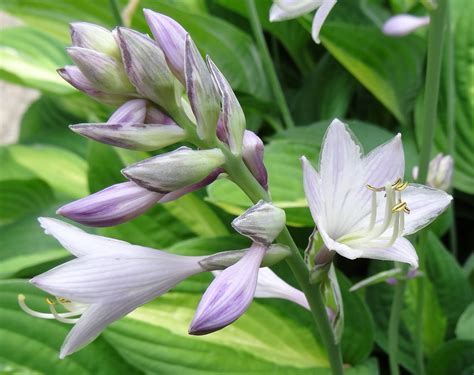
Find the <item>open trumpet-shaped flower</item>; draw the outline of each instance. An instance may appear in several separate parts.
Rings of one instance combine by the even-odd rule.
[[[321,28],[329,13],[337,2],[337,0],[275,0],[270,10],[270,22],[281,21],[296,18],[317,9],[312,24],[312,37],[315,42],[319,44],[320,42],[319,35]]]
[[[132,245],[126,242],[89,234],[73,226],[54,219],[40,218],[40,222],[46,233],[52,235],[70,252],[77,258],[33,278],[30,283],[58,297],[58,301],[70,312],[58,313],[53,300],[47,300],[52,314],[35,312],[27,307],[23,297],[19,296],[20,304],[28,314],[43,318],[54,318],[62,322],[75,324],[66,339],[61,349],[60,358],[67,356],[94,340],[108,325],[126,315],[136,308],[165,293],[185,278],[197,273],[205,271],[198,263],[205,257],[181,256],[145,247]]]
[[[449,205],[452,197],[443,191],[419,185],[403,182],[405,164],[401,136],[397,135],[392,140],[363,156],[360,147],[345,125],[337,119],[332,122],[327,131],[321,151],[319,173],[314,169],[306,158],[302,157],[305,192],[313,218],[326,247],[349,259],[368,258],[399,261],[407,263],[416,268],[418,264],[416,252],[412,245],[404,236],[414,233],[431,222]]]

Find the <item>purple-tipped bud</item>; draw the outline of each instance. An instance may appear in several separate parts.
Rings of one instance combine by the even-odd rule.
[[[217,67],[209,57],[207,62],[215,83],[219,90],[221,96],[222,108],[219,120],[218,131],[225,133],[219,137],[225,139],[233,153],[237,155],[241,155],[242,149],[243,137],[246,125],[245,115],[229,83]]]
[[[121,27],[117,29],[117,34],[124,64],[129,80],[135,87],[138,93],[158,104],[166,110],[176,108],[175,85],[177,81],[169,69],[162,51],[158,45],[151,39],[145,35],[130,29]]]
[[[443,190],[448,191],[451,186],[452,179],[454,166],[454,161],[452,156],[439,153],[435,158],[430,161],[427,179],[427,184],[434,188]],[[412,171],[413,178],[416,180],[418,176],[418,168],[419,167],[415,166]]]
[[[383,26],[382,30],[385,35],[392,36],[403,36],[407,35],[411,33],[417,29],[430,23],[430,19],[428,16],[424,17],[417,17],[412,15],[406,14],[401,14],[392,17],[385,22]]]
[[[226,269],[216,277],[206,290],[199,304],[192,322],[189,329],[189,333],[193,335],[201,335],[213,332],[223,328],[236,320],[246,311],[253,299],[257,283],[259,268],[267,247],[257,244],[253,244],[249,250],[241,260]]]
[[[181,25],[171,18],[165,15],[152,11],[148,9],[144,9],[144,13],[146,21],[156,41],[164,53],[170,69],[183,85],[185,85],[185,72],[184,63],[186,31]]]
[[[86,22],[75,22],[70,24],[70,28],[71,38],[73,46],[89,49],[109,55],[118,58],[120,57],[120,52],[117,43],[113,37],[112,32],[98,25]]]
[[[242,155],[245,163],[254,176],[264,189],[268,190],[268,178],[267,171],[265,167],[263,159],[264,155],[264,145],[262,141],[256,134],[249,130],[245,130],[244,134],[243,143],[243,150]]]
[[[125,94],[134,92],[134,89],[128,80],[121,63],[116,59],[103,53],[80,47],[70,47],[67,51],[71,58],[80,70],[96,89],[105,93],[118,94]]]
[[[265,201],[261,200],[255,205],[250,208],[241,215],[232,221],[232,225],[235,230],[241,234],[250,238],[255,242],[267,245],[271,244],[285,226],[286,218],[285,211]]]
[[[172,125],[176,125],[176,124],[173,119],[155,107],[151,105],[149,105],[147,109],[145,120],[145,123],[154,124]]]
[[[90,80],[82,73],[78,67],[71,65],[57,70],[58,74],[66,81],[74,87],[79,90],[99,101],[109,104],[114,105],[119,105],[128,100],[128,97],[124,95],[119,95],[107,94],[95,88]]]
[[[106,123],[115,124],[113,123],[130,124],[134,124],[145,123],[145,119],[147,114],[147,101],[143,99],[134,99],[128,101],[118,108],[111,116]]]
[[[186,90],[189,101],[197,123],[197,131],[198,135],[201,139],[212,140],[215,138],[217,124],[221,109],[220,98],[212,77],[206,65],[192,39],[187,35],[186,40],[185,61],[186,83]]]
[[[122,172],[127,178],[147,189],[163,193],[172,192],[199,182],[206,178],[209,174],[225,163],[225,158],[223,154],[219,149],[199,150],[193,150],[186,147],[182,147],[174,151],[159,155],[134,164],[124,169]]]
[[[159,201],[163,195],[143,188],[132,182],[126,182],[114,185],[91,195],[63,206],[57,210],[58,214],[85,225],[97,227],[111,226],[120,224],[129,221],[143,213]]]
[[[139,124],[119,123],[100,123],[98,124],[81,124],[71,125],[70,129],[75,132],[96,141],[114,146],[133,150],[148,151],[152,151],[183,141],[187,138],[187,134],[183,129],[176,125],[149,124],[137,123]]]

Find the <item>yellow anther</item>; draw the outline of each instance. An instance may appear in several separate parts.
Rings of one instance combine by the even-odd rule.
[[[72,302],[71,301],[66,299],[62,297],[58,297],[58,301],[63,304],[68,303]]]
[[[405,190],[409,183],[407,181],[403,182],[401,181],[393,187],[395,190],[400,191]]]
[[[366,187],[370,190],[377,192],[380,192],[385,190],[385,188],[383,187],[378,188],[373,186],[369,184],[367,184]]]
[[[405,206],[403,210],[403,211],[408,214],[412,211],[407,207],[409,206]]]
[[[409,213],[409,209],[408,210],[407,204],[406,202],[401,202],[397,204],[392,208],[392,212],[399,212],[404,211],[405,213],[407,209],[408,211],[407,213]]]
[[[46,298],[46,302],[50,305],[55,305],[55,302],[50,299],[51,298]]]
[[[401,182],[402,184],[402,179],[400,178],[399,178],[392,184],[392,188],[393,188],[395,189]]]

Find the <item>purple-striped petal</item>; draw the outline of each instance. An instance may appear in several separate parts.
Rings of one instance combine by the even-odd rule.
[[[132,182],[127,182],[114,185],[86,197],[70,203],[58,209],[57,213],[72,220],[88,226],[100,227],[117,225],[131,220],[140,215],[157,203],[161,199],[163,195],[143,188]]]
[[[144,122],[150,124],[176,125],[176,124],[173,119],[164,113],[154,106],[152,105],[148,105],[146,116]]]
[[[145,119],[147,112],[147,101],[143,99],[134,99],[128,101],[118,108],[111,116],[106,123],[136,124],[145,123]]]
[[[149,151],[157,150],[164,147],[183,141],[187,138],[187,134],[183,129],[176,125],[148,124],[138,123],[140,124],[120,123],[106,123],[101,124],[81,124],[71,125],[70,129],[75,132],[93,140],[118,147],[134,150]]]
[[[152,33],[154,38],[164,53],[170,69],[181,82],[185,86],[185,70],[184,65],[186,30],[181,25],[171,18],[163,14],[152,11],[148,9],[144,9],[144,13],[146,21]]]
[[[197,131],[198,135],[201,139],[212,140],[215,138],[217,124],[221,110],[220,99],[217,89],[214,84],[213,79],[206,65],[192,39],[187,35],[186,41],[185,58],[186,90],[189,101],[197,123]]]
[[[135,182],[144,188],[162,193],[170,193],[197,183],[204,179],[212,172],[226,162],[223,154],[219,149],[199,150],[193,150],[186,147],[182,147],[174,151],[159,155],[134,164],[124,169],[122,172],[127,178]]]
[[[151,39],[143,34],[127,28],[119,27],[117,30],[117,36],[119,41],[122,57],[129,80],[140,94],[158,104],[165,109],[172,109],[176,108],[175,87],[176,80],[168,67],[163,52],[157,44]]]
[[[204,294],[199,304],[192,322],[189,329],[189,333],[193,335],[201,335],[213,332],[223,328],[236,320],[246,311],[253,299],[256,288],[259,268],[266,250],[265,246],[253,244],[244,257],[235,264],[227,268],[214,279]]]
[[[246,127],[246,122],[244,113],[236,96],[227,80],[217,67],[212,60],[208,56],[207,60],[209,68],[215,83],[220,92],[222,105],[221,116],[220,114],[218,127],[225,132],[225,138],[232,152],[237,155],[241,155],[244,132]]]
[[[242,155],[245,163],[254,176],[264,189],[268,190],[268,176],[266,168],[263,161],[264,153],[264,145],[262,140],[253,132],[249,130],[245,130],[244,134],[243,143],[243,150]]]

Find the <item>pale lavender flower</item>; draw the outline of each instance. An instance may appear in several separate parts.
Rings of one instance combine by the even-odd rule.
[[[385,35],[398,37],[407,35],[413,32],[417,29],[427,25],[431,22],[429,16],[419,17],[407,14],[401,14],[392,17],[387,20],[384,24],[382,30]]]
[[[185,85],[185,71],[184,67],[185,55],[185,41],[187,32],[181,25],[171,18],[165,15],[153,11],[149,9],[144,9],[144,13],[146,21],[152,33],[154,38],[164,53],[170,69],[183,85]]]
[[[312,216],[326,247],[349,259],[367,258],[398,261],[408,263],[415,269],[418,265],[418,259],[414,247],[404,236],[414,233],[428,224],[447,208],[453,198],[443,191],[419,185],[404,183],[404,160],[403,149],[400,134],[363,157],[360,147],[344,123],[336,119],[332,122],[327,131],[321,151],[319,173],[314,169],[307,159],[303,157],[304,186]]]
[[[266,168],[264,162],[264,145],[262,140],[253,132],[249,130],[245,130],[243,140],[243,147],[242,156],[245,163],[251,172],[260,184],[265,190],[268,190],[268,176]]]
[[[430,161],[427,179],[427,185],[441,190],[448,191],[451,186],[452,179],[454,166],[454,161],[452,156],[439,153],[435,158]],[[412,171],[412,175],[415,180],[418,178],[418,168],[419,167],[415,166]]]
[[[259,268],[266,251],[266,247],[255,243],[242,258],[238,262],[222,271],[213,281],[207,289],[202,298],[199,304],[192,322],[189,328],[189,333],[193,335],[201,335],[213,332],[223,328],[238,319],[247,309],[251,303],[256,289]]]
[[[204,257],[181,256],[140,246],[132,245],[126,242],[89,234],[75,227],[60,221],[48,218],[39,218],[40,222],[46,233],[52,235],[76,258],[53,269],[33,278],[31,283],[53,295],[70,311],[65,313],[58,313],[53,302],[49,299],[51,314],[36,312],[27,307],[22,296],[18,296],[20,304],[31,315],[43,318],[55,318],[63,322],[74,324],[61,348],[60,359],[78,350],[92,341],[110,324],[126,315],[138,307],[163,294],[187,277],[204,271],[198,262]]]
[[[174,151],[156,156],[136,163],[129,166],[121,171],[125,176],[139,185],[150,190],[162,193],[166,193],[176,191],[207,179],[209,175],[224,164],[225,158],[223,154],[219,149],[197,150],[193,150],[187,147],[181,147]]]
[[[118,57],[121,55],[117,44],[113,36],[112,32],[98,25],[86,22],[74,22],[70,24],[70,33],[73,46],[84,48],[103,53],[107,55]]]
[[[270,12],[270,22],[278,21],[282,21],[299,17],[307,13],[317,10],[314,17],[312,25],[312,37],[315,42],[319,44],[320,42],[319,36],[321,28],[328,15],[338,0],[274,0]]]

